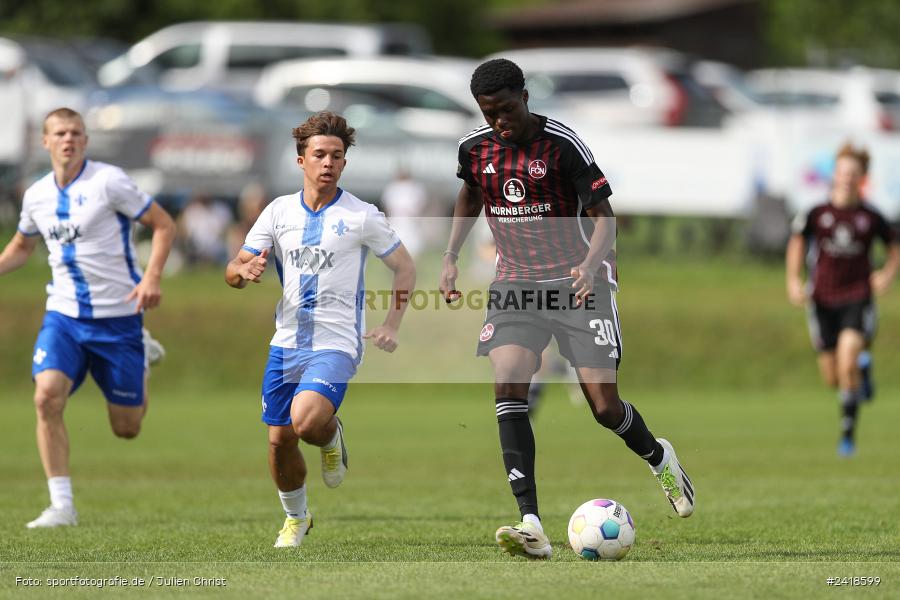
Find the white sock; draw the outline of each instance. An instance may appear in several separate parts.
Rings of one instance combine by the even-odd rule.
[[[301,518],[307,513],[307,502],[306,489],[305,484],[298,489],[291,491],[283,491],[279,490],[279,496],[286,515],[293,518]]]
[[[322,450],[331,450],[337,446],[338,440],[339,429],[336,428],[335,434],[331,440],[326,444],[322,446]]]
[[[529,513],[522,517],[522,523],[530,523],[534,525],[542,532],[543,532],[542,526],[540,521],[537,515]]]
[[[663,445],[664,453],[661,462],[657,465],[653,466],[652,464],[651,467],[652,471],[656,474],[660,474],[664,469],[666,464],[668,464],[669,458],[670,456],[668,450]]]
[[[50,496],[51,505],[55,508],[60,509],[71,509],[74,507],[73,500],[73,495],[70,477],[58,477],[48,477],[48,485]]]

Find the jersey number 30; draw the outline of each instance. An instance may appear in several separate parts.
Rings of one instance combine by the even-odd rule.
[[[594,338],[595,344],[602,346],[612,345],[616,347],[618,346],[613,323],[608,319],[594,319],[589,322],[589,326],[593,329],[595,329],[597,334]]]

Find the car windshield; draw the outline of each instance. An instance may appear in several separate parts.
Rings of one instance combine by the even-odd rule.
[[[95,85],[96,81],[90,69],[71,52],[60,51],[56,49],[46,48],[39,46],[25,46],[29,61],[33,63],[52,84],[63,87],[79,87]]]
[[[347,55],[343,48],[329,47],[292,46],[272,45],[234,45],[229,48],[227,64],[229,69],[261,69],[275,62],[293,59],[329,57]]]
[[[415,108],[456,112],[468,115],[470,112],[448,97],[437,91],[419,86],[382,84],[348,83],[332,86],[323,85],[317,86],[298,86],[290,89],[283,100],[285,104],[305,106],[309,110],[323,110],[319,106],[323,104],[338,110],[352,104],[367,104],[378,110],[397,110],[403,108]]]
[[[531,98],[538,100],[547,99],[554,95],[576,94],[583,93],[604,93],[627,92],[629,88],[627,81],[620,74],[610,73],[599,73],[577,72],[575,73],[533,73],[528,76],[526,83]]]
[[[761,104],[770,106],[791,107],[825,107],[834,106],[839,103],[839,96],[836,94],[830,94],[818,92],[790,91],[757,91],[757,97]]]

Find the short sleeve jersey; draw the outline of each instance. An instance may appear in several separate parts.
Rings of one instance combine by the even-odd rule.
[[[591,222],[583,217],[585,209],[598,205],[612,194],[611,188],[587,146],[570,128],[555,120],[537,114],[540,120],[540,132],[530,141],[520,146],[503,140],[486,125],[471,132],[459,141],[457,176],[471,185],[482,189],[486,217],[497,246],[497,280],[551,281],[569,278],[571,269],[584,261],[593,229]],[[604,276],[614,285],[614,265],[612,255],[604,263]]]
[[[891,227],[882,215],[870,204],[862,203],[852,208],[838,208],[828,202],[814,207],[805,214],[799,214],[793,224],[794,233],[803,235],[813,251],[814,264],[810,274],[813,286],[812,299],[822,305],[835,306],[867,300],[871,295],[869,279],[872,269],[870,261],[870,249],[876,237],[889,245],[894,239]]]
[[[52,281],[47,287],[48,298],[46,308],[74,318],[108,318],[136,314],[136,301],[126,302],[126,298],[143,275],[136,260],[132,236],[133,222],[141,217],[150,206],[152,198],[138,190],[135,184],[120,168],[97,161],[85,161],[80,174],[63,189],[57,185],[52,171],[26,189],[18,226],[19,232],[27,236],[42,235],[49,252],[48,260],[52,273]]]
[[[400,241],[383,214],[374,206],[339,188],[336,197],[327,205],[314,212],[303,202],[303,192],[276,198],[262,213],[248,234],[243,249],[257,255],[268,248],[284,291],[276,309],[276,331],[270,343],[275,346],[308,350],[335,350],[345,352],[358,363],[363,355],[362,333],[365,329],[364,316],[364,272],[369,249],[379,258],[385,258],[400,246]]]

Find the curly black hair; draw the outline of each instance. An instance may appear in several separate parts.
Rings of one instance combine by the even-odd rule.
[[[485,62],[478,66],[473,73],[470,84],[470,90],[474,97],[481,95],[490,95],[504,89],[509,89],[515,92],[523,91],[525,82],[523,73],[519,66],[507,59],[497,58]]]

